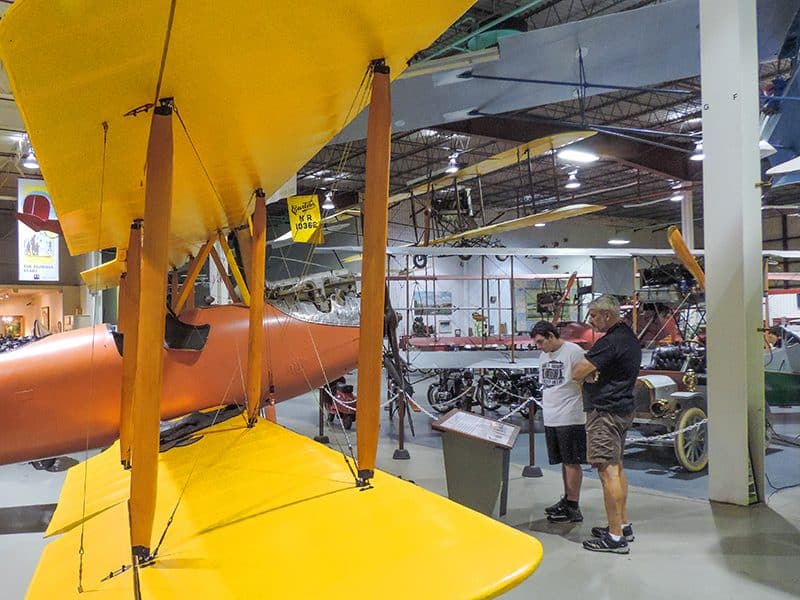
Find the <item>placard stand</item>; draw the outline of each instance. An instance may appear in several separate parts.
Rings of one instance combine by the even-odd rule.
[[[442,433],[446,479],[449,498],[486,515],[497,517],[505,515],[507,510],[510,452],[520,431],[520,427],[454,408],[432,424],[432,428]]]

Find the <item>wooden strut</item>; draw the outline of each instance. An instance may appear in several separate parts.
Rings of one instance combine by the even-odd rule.
[[[232,302],[236,302],[240,298],[233,283],[227,273],[227,270],[223,264],[218,252],[212,244],[210,255],[220,275],[220,277],[226,287],[230,298]]]
[[[136,375],[133,387],[134,409],[130,499],[129,506],[132,555],[141,562],[149,559],[156,501],[159,441],[159,409],[162,385],[164,346],[164,325],[166,314],[166,274],[169,266],[168,250],[173,164],[172,106],[165,100],[153,113],[147,155],[147,178],[145,191],[144,234],[141,265],[141,292],[138,297],[139,315]]]
[[[225,237],[222,233],[218,233],[218,241],[225,255],[232,273],[240,292],[241,297],[245,305],[250,306],[250,294],[234,255]]]
[[[194,307],[188,305],[188,300],[194,297],[194,288],[196,280],[202,269],[206,261],[213,246],[214,240],[210,238],[201,248],[196,257],[193,258],[189,265],[185,282],[173,304],[173,311],[177,316],[182,311],[184,307],[190,308]]]
[[[263,374],[264,324],[264,294],[266,251],[266,198],[263,190],[257,189],[256,194],[255,210],[253,217],[253,232],[251,244],[251,255],[249,279],[252,291],[249,308],[249,327],[246,384],[246,390],[248,421],[248,426],[252,427],[257,421],[259,407],[261,403],[261,394]]]
[[[119,330],[123,335],[123,372],[120,409],[120,460],[125,469],[131,468],[131,451],[133,392],[133,386],[135,378],[137,350],[138,345],[139,299],[141,292],[140,283],[142,240],[142,221],[137,219],[131,226],[126,261],[126,271],[120,280],[119,299]]]
[[[391,150],[391,117],[389,68],[381,61],[373,64],[373,77],[368,119],[365,198],[363,214],[364,251],[363,255],[357,389],[359,397],[357,432],[359,479],[362,484],[367,482],[374,476],[379,428],[382,354],[384,323],[385,289],[385,249],[387,244],[389,173]]]

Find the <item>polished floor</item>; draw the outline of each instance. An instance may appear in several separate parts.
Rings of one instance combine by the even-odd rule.
[[[632,470],[629,506],[637,537],[628,556],[595,554],[582,549],[580,542],[586,538],[592,525],[604,522],[600,484],[589,472],[585,478],[581,503],[585,521],[577,525],[556,525],[546,522],[542,509],[561,495],[560,472],[543,464],[544,455],[539,452],[537,462],[544,467],[541,479],[522,478],[522,467],[527,461],[527,434],[520,435],[512,457],[508,514],[501,520],[540,539],[546,552],[541,566],[526,582],[502,596],[507,599],[559,597],[596,599],[697,597],[706,599],[751,598],[800,598],[800,487],[773,493],[768,504],[747,508],[711,503],[702,498],[705,475],[682,480],[668,452],[650,452],[643,459],[640,448],[629,449],[628,463],[644,465]],[[37,530],[36,514],[46,515],[48,505],[56,501],[63,474],[37,471],[28,465],[0,466],[0,531]],[[391,459],[396,445],[396,423],[383,416],[378,466],[439,493],[446,494],[441,447],[427,417],[416,414],[417,437],[405,443],[412,459],[402,462]],[[12,600],[22,598],[44,544],[40,533],[6,533],[0,536],[0,598]],[[317,429],[316,393],[278,406],[279,422],[292,429],[313,436]],[[464,557],[464,573],[439,573],[435,556],[427,556],[422,549],[418,572],[396,575],[420,579],[420,598],[425,597],[425,577],[469,577],[469,562],[482,560],[480,556]],[[774,446],[769,457],[783,456],[779,484],[800,483],[800,462],[795,448]],[[326,425],[333,446],[347,443],[342,429]],[[16,526],[2,519],[11,515],[5,507],[38,506],[14,515]],[[782,420],[785,433],[793,433],[795,414],[791,411]],[[681,491],[684,480],[692,482],[692,489]],[[659,486],[650,486],[651,480],[661,480]]]

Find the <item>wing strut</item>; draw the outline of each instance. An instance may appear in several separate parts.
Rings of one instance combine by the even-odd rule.
[[[131,458],[131,488],[129,506],[133,565],[140,564],[149,560],[157,491],[157,467],[159,444],[159,407],[161,395],[163,364],[164,325],[166,314],[166,274],[169,267],[169,233],[173,164],[172,101],[167,98],[154,110],[147,152],[147,178],[145,192],[144,226],[141,267],[141,292],[138,297],[139,315],[136,375],[133,387],[134,408],[133,439]]]
[[[225,235],[218,233],[218,241],[225,255],[232,273],[240,292],[240,294],[245,305],[250,306],[250,294],[233,252],[227,242]]]
[[[247,369],[247,387],[246,394],[247,400],[248,426],[252,427],[257,420],[261,397],[261,389],[263,365],[262,357],[264,342],[264,294],[266,246],[266,197],[263,189],[257,189],[255,195],[255,211],[253,217],[253,232],[251,246],[252,250],[251,254],[249,279],[251,292],[249,310],[249,327]]]
[[[358,473],[360,482],[365,483],[374,476],[379,424],[382,355],[384,323],[384,298],[387,236],[389,175],[391,140],[391,116],[389,67],[381,60],[372,64],[373,77],[368,119],[363,239],[364,248],[363,255],[362,282],[358,367],[359,414],[357,419]]]
[[[119,289],[119,320],[118,329],[123,335],[123,372],[120,411],[120,460],[125,470],[131,467],[131,441],[132,427],[133,387],[135,379],[138,342],[139,300],[141,292],[140,279],[141,275],[142,221],[138,219],[132,222],[126,260],[127,268],[120,280]]]
[[[186,279],[174,303],[173,311],[177,316],[181,312],[186,305],[188,300],[194,296],[195,282],[204,265],[215,240],[211,239],[206,241],[199,251],[197,256],[192,260],[189,266]]]

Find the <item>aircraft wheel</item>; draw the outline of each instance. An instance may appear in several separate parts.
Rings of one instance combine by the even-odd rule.
[[[425,268],[427,265],[427,255],[413,255],[412,260],[414,267],[419,268]]]
[[[690,472],[698,472],[707,467],[708,458],[707,423],[695,428],[678,434],[674,441],[674,447],[676,458],[683,468]],[[679,414],[676,428],[680,430],[706,419],[706,414],[700,407],[690,407],[685,409]]]

